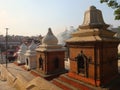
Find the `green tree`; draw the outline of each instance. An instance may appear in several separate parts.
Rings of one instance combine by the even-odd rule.
[[[101,3],[105,3],[110,7],[114,9],[115,20],[120,20],[120,1],[118,0],[100,0]]]

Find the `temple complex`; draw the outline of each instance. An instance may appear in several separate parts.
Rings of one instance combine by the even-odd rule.
[[[57,39],[52,32],[51,28],[49,28],[48,31],[47,35],[42,39],[42,44],[40,45],[39,46],[36,50],[37,52],[37,69],[36,69],[43,77],[47,77],[59,74],[64,72],[65,71],[64,64],[65,52],[65,48],[63,48],[63,46],[58,44],[58,40]]]
[[[103,86],[110,82],[110,80],[114,79],[118,74],[118,57],[117,59],[118,52],[118,48],[119,40],[113,36],[115,33],[107,29],[109,25],[105,23],[102,16],[102,12],[94,7],[96,6],[92,6],[85,12],[84,17],[84,19],[83,24],[78,27],[78,31],[72,34],[72,38],[68,39],[67,41],[67,45],[69,49],[70,65],[70,70],[68,74],[68,76],[81,81],[97,86]]]
[[[85,11],[83,24],[79,26],[77,30],[72,30],[72,38],[71,35],[67,41],[66,39],[66,43],[64,46],[66,47],[63,47],[63,45],[58,44],[58,40],[51,30],[51,28],[48,29],[48,32],[40,42],[43,42],[38,46],[31,40],[33,39],[28,39],[29,43],[25,43],[27,44],[27,46],[23,43],[20,47],[19,51],[18,52],[18,56],[17,61],[16,61],[18,65],[14,65],[13,63],[9,63],[7,67],[7,63],[3,64],[0,64],[0,80],[3,81],[7,81],[9,85],[18,89],[16,90],[119,90],[120,88],[120,59],[118,62],[118,53],[120,53],[117,48],[120,48],[120,44],[118,47],[120,40],[113,35],[116,34],[112,31],[108,30],[109,25],[105,23],[102,14],[102,12],[94,6],[90,6],[88,10],[86,12]],[[62,33],[63,35],[68,34],[68,30],[67,33]],[[69,57],[64,57],[67,56]],[[22,66],[17,66],[20,65]],[[26,71],[29,70],[31,71]]]
[[[35,50],[37,46],[34,42],[33,40],[32,42],[28,48],[28,49],[25,54],[25,67],[27,70],[34,69],[35,69],[37,64],[36,59],[36,50]]]
[[[17,63],[18,65],[23,64],[25,64],[25,55],[24,55],[27,49],[27,46],[23,43],[20,47],[19,51],[17,52],[18,54]]]

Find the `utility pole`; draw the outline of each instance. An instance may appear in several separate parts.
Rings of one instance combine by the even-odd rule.
[[[7,64],[8,54],[7,56],[8,50],[8,28],[4,28],[6,29],[6,67],[7,69]]]

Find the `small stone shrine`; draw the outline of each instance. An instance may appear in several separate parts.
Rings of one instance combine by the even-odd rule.
[[[96,6],[92,6],[85,12],[83,24],[78,27],[78,31],[72,34],[72,38],[68,39],[67,41],[67,45],[69,48],[70,66],[70,70],[68,74],[71,77],[84,82],[97,86],[103,86],[107,84],[118,75],[118,59],[117,57],[118,53],[117,53],[118,51],[117,46],[118,48],[118,44],[120,41],[116,38],[112,36],[115,34],[115,33],[107,29],[109,25],[105,23],[102,16],[102,12],[94,7]]]
[[[37,46],[34,42],[33,40],[32,42],[28,48],[28,49],[25,54],[25,67],[27,70],[34,69],[35,69],[37,64],[36,57],[36,50],[35,50]]]
[[[53,34],[51,30],[51,28],[49,28],[48,31],[47,35],[42,39],[42,44],[40,45],[39,46],[36,50],[37,52],[37,71],[44,77],[48,77],[59,74],[65,71],[64,65],[65,51],[65,47],[64,49],[62,45],[58,45],[58,41],[57,39]]]
[[[27,49],[27,46],[23,43],[20,47],[20,48],[17,53],[18,53],[17,63],[18,65],[25,64],[25,55],[24,55]]]

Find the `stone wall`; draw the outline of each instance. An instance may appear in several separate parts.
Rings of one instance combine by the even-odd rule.
[[[52,90],[62,90],[51,83],[47,81],[42,78],[38,77],[36,77],[36,78],[29,82],[26,87],[26,90],[49,90],[47,89]]]
[[[3,80],[7,80],[8,84],[12,86],[13,87],[14,87],[18,90],[44,90],[42,89],[47,90],[49,89],[50,90],[62,90],[51,83],[47,81],[40,77],[35,77],[33,80],[29,81],[22,75],[20,74],[18,74],[15,76],[9,72],[5,66],[4,65],[0,65],[1,74],[0,75],[0,79]]]

